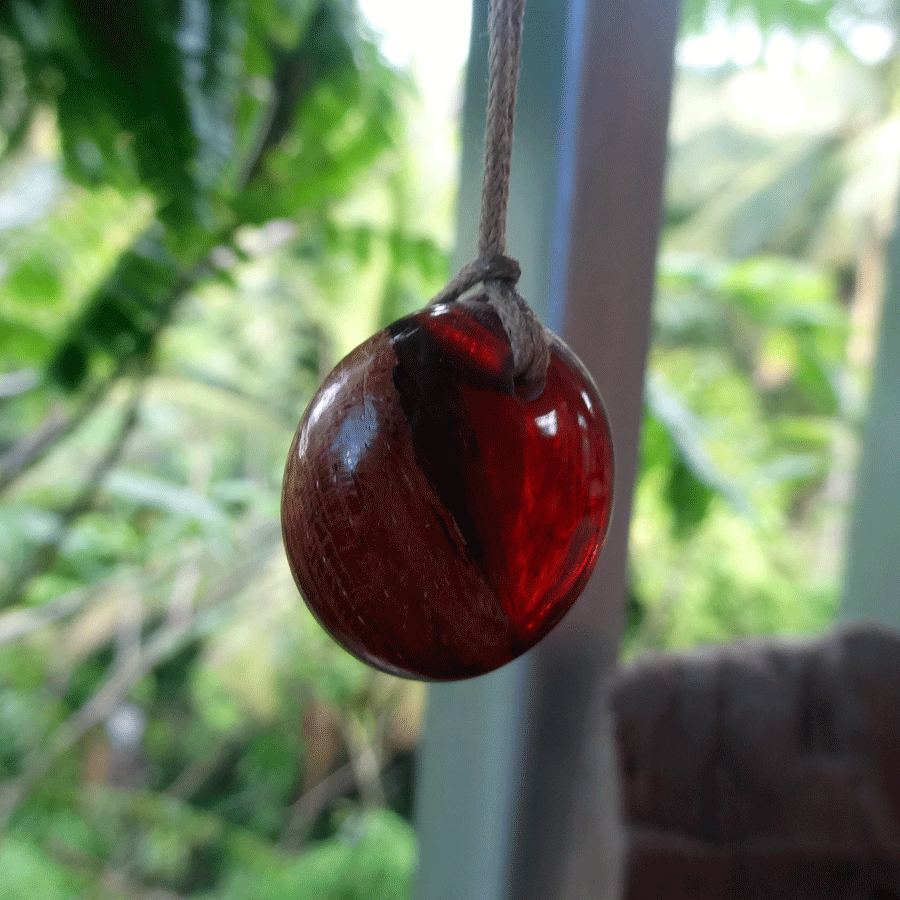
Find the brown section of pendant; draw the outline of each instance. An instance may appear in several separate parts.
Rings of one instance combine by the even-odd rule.
[[[518,644],[506,614],[468,554],[460,531],[415,459],[412,435],[391,376],[397,363],[388,332],[380,332],[343,360],[314,399],[292,443],[283,485],[282,516],[284,539],[295,580],[316,618],[345,648],[368,663],[395,674],[432,679],[451,679],[481,674],[518,655]],[[486,659],[485,646],[493,648]]]

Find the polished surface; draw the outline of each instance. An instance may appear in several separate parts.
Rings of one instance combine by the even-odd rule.
[[[518,386],[513,382],[511,351],[496,314],[486,304],[472,301],[429,308],[394,324],[356,349],[337,366],[314,397],[291,446],[283,488],[282,521],[289,562],[300,590],[317,619],[348,650],[373,665],[399,675],[439,680],[467,677],[490,671],[518,656],[545,635],[571,607],[591,573],[608,524],[612,498],[612,445],[603,405],[588,374],[561,341],[554,337],[546,385],[536,398],[533,386]]]

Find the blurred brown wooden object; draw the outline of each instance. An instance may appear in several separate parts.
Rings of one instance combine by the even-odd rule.
[[[727,898],[731,900],[888,900],[900,898],[900,637],[886,629],[856,625],[812,643],[750,642],[688,654],[648,657],[618,673],[610,692],[626,839],[625,899]]]

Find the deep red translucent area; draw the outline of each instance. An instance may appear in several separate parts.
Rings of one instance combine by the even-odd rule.
[[[557,347],[548,373],[546,389],[537,400],[526,404],[516,398],[464,387],[462,394],[471,425],[479,439],[480,460],[471,470],[469,502],[476,511],[485,546],[484,570],[521,638],[555,623],[571,604],[594,563],[600,536],[605,533],[611,506],[612,476],[608,432],[597,424],[597,406],[577,373]]]
[[[422,329],[431,336],[445,358],[462,371],[475,370],[495,379],[498,385],[510,383],[512,378],[512,351],[504,334],[497,330],[498,323],[487,309],[482,311],[470,309],[461,304],[452,303],[429,308],[407,320],[414,329]],[[395,325],[391,332],[397,340],[404,331]],[[478,311],[486,314],[477,316]]]
[[[326,380],[300,425],[286,468],[282,517],[288,557],[298,585],[317,618],[347,649],[374,665],[397,674],[430,679],[460,678],[487,672],[511,660],[542,638],[573,604],[590,574],[607,529],[612,501],[612,444],[603,405],[588,373],[563,343],[554,337],[546,385],[536,398],[513,385],[510,345],[494,312],[484,303],[472,302],[432,308],[394,324],[349,355]]]

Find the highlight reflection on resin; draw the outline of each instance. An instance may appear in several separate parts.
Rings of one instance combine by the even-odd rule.
[[[395,323],[350,353],[326,379],[301,422],[290,451],[283,484],[282,523],[288,558],[297,584],[317,619],[344,647],[368,663],[395,674],[428,679],[456,679],[488,672],[515,658],[545,636],[576,600],[593,568],[608,525],[612,496],[612,443],[602,402],[586,370],[555,335],[546,383],[540,393],[515,384],[509,342],[492,307],[476,300],[431,307]]]

